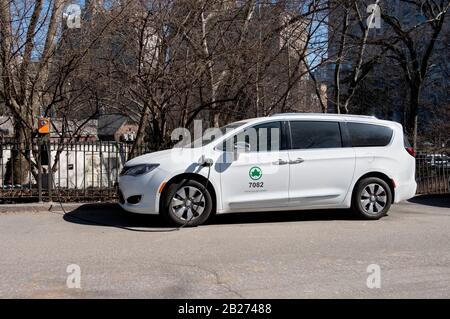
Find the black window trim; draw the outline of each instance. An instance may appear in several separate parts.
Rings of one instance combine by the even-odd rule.
[[[345,121],[344,121],[339,122],[339,123],[341,131],[341,135],[343,148],[352,148],[352,141],[350,135],[349,130],[347,126],[347,122]]]
[[[288,149],[290,151],[309,151],[314,150],[335,149],[339,149],[347,147],[346,144],[348,144],[349,140],[349,134],[347,130],[346,129],[344,134],[343,132],[342,121],[336,120],[328,120],[308,119],[294,119],[296,120],[291,120],[287,121],[287,124],[289,128],[288,140],[289,138]],[[301,149],[294,149],[293,146],[292,139],[293,141],[292,134],[291,122],[321,122],[338,123],[339,127],[341,143],[341,147],[325,148],[321,148]],[[344,140],[344,138],[346,142],[344,145]]]
[[[289,121],[282,121],[282,128],[281,135],[282,133],[281,140],[281,151],[287,151],[291,149],[291,136],[290,125]]]

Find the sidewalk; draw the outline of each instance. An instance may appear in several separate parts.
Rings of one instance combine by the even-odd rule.
[[[62,211],[61,207],[59,202],[47,202],[43,203],[37,203],[15,204],[10,204],[0,205],[0,214],[13,213],[41,213],[50,211]],[[66,211],[73,211],[83,206],[89,209],[103,209],[115,204],[111,203],[63,203],[63,206]]]

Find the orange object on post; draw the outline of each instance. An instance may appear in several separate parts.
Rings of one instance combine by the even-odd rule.
[[[50,120],[42,117],[38,119],[38,130],[39,134],[50,134]]]

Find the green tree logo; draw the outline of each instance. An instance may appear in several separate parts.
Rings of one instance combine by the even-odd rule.
[[[252,167],[249,171],[249,175],[252,180],[257,180],[261,179],[262,175],[262,170],[258,167]]]

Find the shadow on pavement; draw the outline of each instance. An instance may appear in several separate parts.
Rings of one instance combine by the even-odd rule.
[[[74,210],[66,213],[63,217],[65,221],[85,225],[104,226],[122,228],[141,228],[145,227],[160,228],[174,228],[169,226],[157,215],[144,215],[127,213],[117,204],[106,203],[104,204],[85,204]]]
[[[432,206],[437,207],[450,208],[450,194],[445,194],[447,195],[425,195],[417,196],[409,200],[408,201],[408,202],[421,205]]]
[[[128,213],[124,211],[117,204],[87,204],[67,213],[63,217],[65,221],[85,225],[89,225],[124,228],[158,228],[162,230],[168,230],[174,228],[166,223],[160,216],[154,215],[141,215]],[[235,224],[266,223],[279,223],[288,222],[311,221],[352,220],[358,220],[358,218],[348,210],[319,210],[309,211],[281,211],[267,212],[233,213],[214,216],[207,224],[212,225]]]
[[[241,213],[234,213],[219,215],[215,216],[208,224],[236,224],[259,223],[278,223],[283,222],[316,221],[348,220],[358,220],[358,217],[348,210],[314,210],[292,211],[257,212]]]

